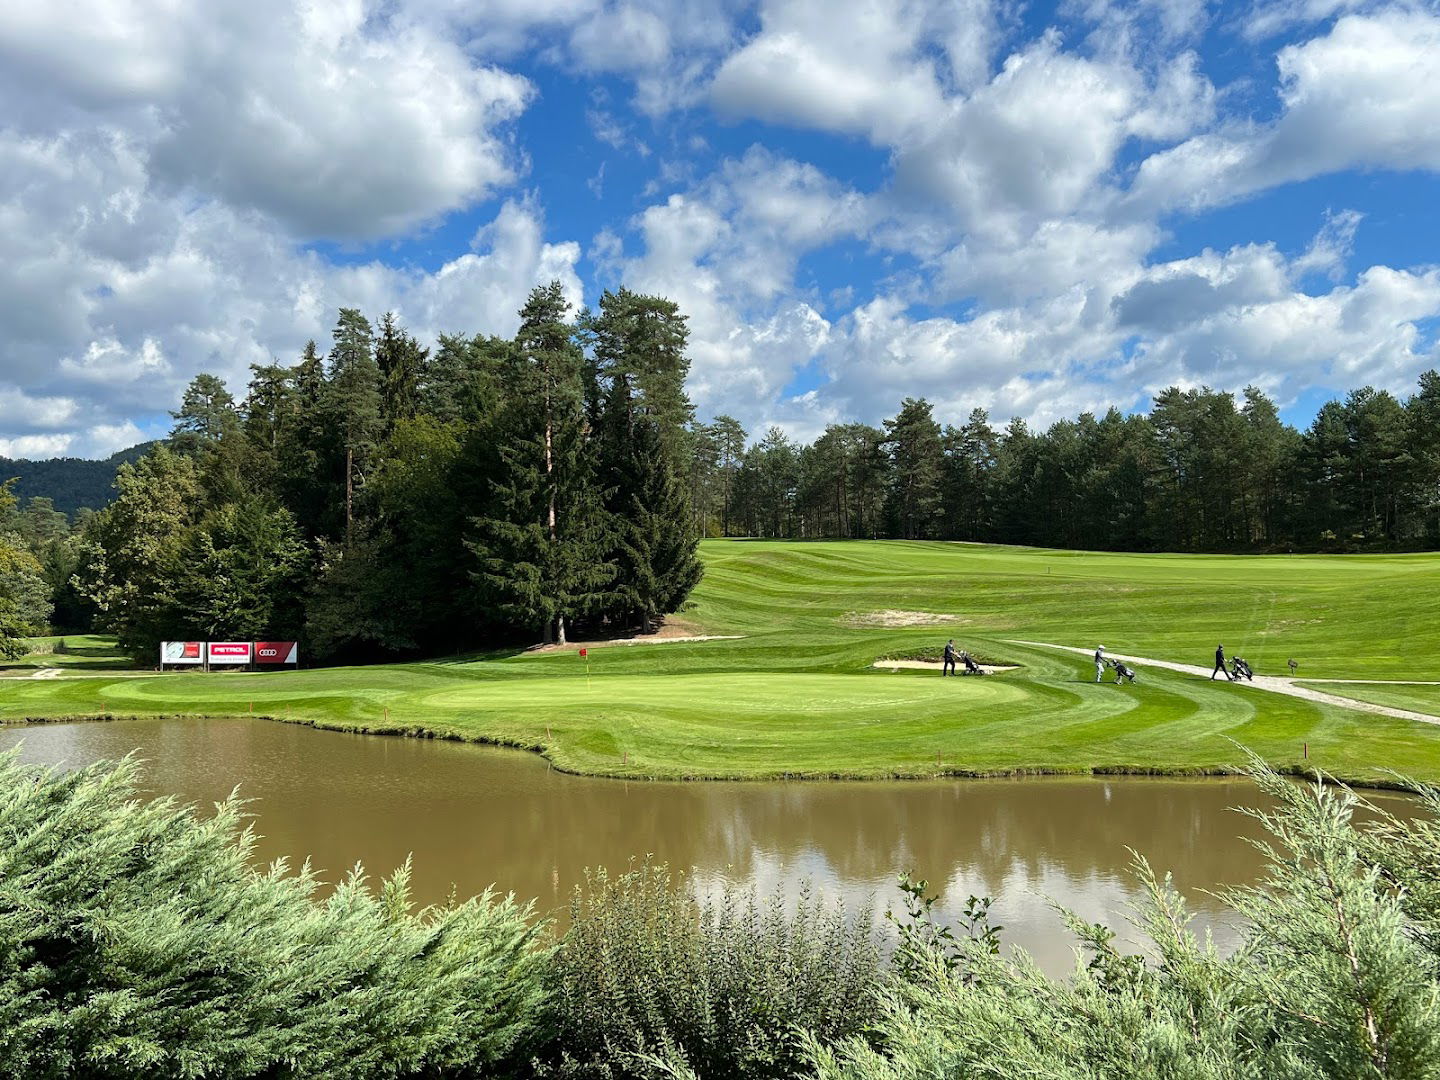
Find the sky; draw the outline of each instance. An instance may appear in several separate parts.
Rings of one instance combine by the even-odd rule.
[[[201,370],[220,374],[240,397],[252,363],[294,362],[308,338],[327,346],[339,306],[395,315],[425,342],[444,332],[512,334],[527,291],[558,278],[577,309],[619,285],[672,298],[690,319],[691,393],[701,420],[728,412],[757,436],[772,423],[807,441],[833,422],[882,420],[907,396],[926,396],[942,422],[961,424],[975,407],[1042,425],[1089,410],[1144,410],[1163,387],[1264,388],[1301,427],[1323,401],[1365,384],[1408,395],[1418,373],[1440,363],[1440,4],[1300,0],[1017,3],[983,0],[54,0],[0,5],[0,456],[100,456],[166,432],[184,385]]]

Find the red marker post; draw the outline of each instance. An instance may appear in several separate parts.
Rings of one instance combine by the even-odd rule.
[[[590,667],[588,657],[588,648],[581,647],[578,653],[579,657],[586,661],[587,691],[591,688],[590,680]]]

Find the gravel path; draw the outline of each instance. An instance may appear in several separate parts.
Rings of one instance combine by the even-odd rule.
[[[1256,675],[1253,682],[1243,680],[1239,685],[1329,705],[1395,718],[1440,725],[1440,716],[1391,707],[1326,693],[1298,684],[1299,680],[1283,677]],[[1109,652],[1106,657],[1148,667],[1164,669],[1208,679],[1214,668]],[[1093,655],[1093,648],[1066,646],[1040,642],[1012,640],[1013,644],[1060,650],[1088,657]],[[1310,680],[1315,681],[1340,681],[1336,680]]]

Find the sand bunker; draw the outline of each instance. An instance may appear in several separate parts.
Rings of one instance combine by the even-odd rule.
[[[875,661],[872,667],[890,670],[904,669],[942,671],[944,664],[940,661],[914,660],[902,659],[887,659],[883,658]],[[1017,665],[1006,666],[983,664],[979,664],[981,670],[988,675],[1017,670]]]
[[[846,625],[861,628],[887,628],[912,627],[953,624],[966,622],[957,615],[937,613],[891,609],[871,612],[850,612],[843,618]]]

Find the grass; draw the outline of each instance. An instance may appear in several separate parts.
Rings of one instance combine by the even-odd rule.
[[[0,660],[0,675],[29,674],[38,669],[51,668],[100,671],[129,669],[133,664],[115,648],[113,638],[104,635],[72,634],[25,639],[33,651],[18,660],[8,661]]]
[[[1440,716],[1440,685],[1432,686],[1397,684],[1392,686],[1317,682],[1304,684],[1324,692],[1371,703]]]
[[[573,651],[280,673],[20,680],[0,684],[0,720],[103,716],[259,714],[346,730],[422,733],[542,749],[557,767],[577,772],[636,777],[916,776],[1091,771],[1186,773],[1222,771],[1241,757],[1237,741],[1283,769],[1318,765],[1347,780],[1384,782],[1387,769],[1440,781],[1440,728],[1142,667],[1138,686],[1095,685],[1088,658],[1012,644],[1022,638],[1206,665],[1218,640],[1264,673],[1284,674],[1292,656],[1304,678],[1440,679],[1440,556],[1252,557],[1094,554],[950,544],[708,541],[701,547],[708,573],[685,617],[708,633],[746,635],[734,640],[591,649],[589,668]],[[875,671],[874,659],[925,651],[950,637],[979,657],[1023,665],[1015,672],[978,679],[942,679],[927,671]],[[927,627],[877,627],[870,615],[883,610],[952,615],[954,621]],[[1361,700],[1377,687],[1327,688]]]

